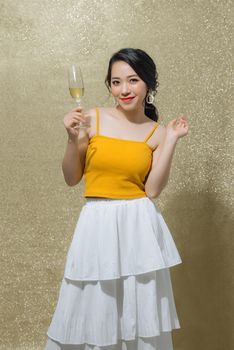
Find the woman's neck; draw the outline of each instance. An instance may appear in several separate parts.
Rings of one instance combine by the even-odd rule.
[[[122,106],[117,105],[115,108],[115,109],[120,117],[125,118],[128,122],[133,123],[142,124],[140,123],[146,122],[147,118],[144,113],[144,109],[143,107],[139,109],[139,108],[135,110],[131,110],[127,111],[122,108],[120,107]]]

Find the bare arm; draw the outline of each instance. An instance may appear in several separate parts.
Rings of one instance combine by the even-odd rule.
[[[156,149],[153,153],[153,157],[152,166],[149,174],[146,181],[145,186],[145,191],[148,197],[153,198],[158,197],[161,192],[164,188],[168,182],[172,161],[176,145],[179,138],[187,135],[188,131],[188,125],[186,117],[181,117],[176,126],[176,118],[169,122],[168,127],[160,126],[159,140],[159,144]]]
[[[148,176],[147,180],[145,184],[145,191],[148,197],[154,198],[158,196],[166,185],[168,181],[172,162],[172,160],[176,145],[177,140],[171,140],[166,137],[166,128],[162,126],[161,134],[160,137],[162,141],[160,143],[156,149],[153,153],[153,158],[151,170]]]
[[[73,186],[77,184],[81,181],[83,175],[84,169],[85,159],[85,155],[87,148],[89,139],[87,135],[83,134],[81,137],[82,132],[80,131],[78,137],[73,139],[69,138],[63,160],[62,164],[62,168],[65,181],[69,186]]]
[[[77,184],[81,181],[84,171],[86,153],[89,141],[90,125],[91,127],[92,116],[94,113],[93,109],[84,113],[81,112],[82,108],[78,107],[68,113],[64,118],[64,125],[67,131],[68,135],[68,141],[65,152],[62,164],[62,169],[65,181],[69,186],[73,186]],[[89,123],[89,127],[85,129],[80,129],[76,128],[79,121],[85,122],[85,121]]]

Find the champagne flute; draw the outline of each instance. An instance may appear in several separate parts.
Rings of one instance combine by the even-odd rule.
[[[69,90],[71,95],[75,100],[76,104],[80,107],[81,105],[81,101],[82,97],[84,94],[84,85],[83,78],[80,66],[75,64],[72,64],[68,69],[68,80]],[[81,122],[74,128],[87,128],[88,124]]]

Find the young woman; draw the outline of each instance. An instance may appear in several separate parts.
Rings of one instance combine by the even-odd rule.
[[[115,101],[115,106],[111,108],[94,108],[85,112],[80,108],[75,108],[64,117],[64,125],[68,134],[68,142],[62,165],[65,181],[70,186],[77,185],[84,175],[84,195],[86,199],[79,216],[67,257],[64,275],[61,285],[57,306],[47,333],[48,337],[45,349],[50,350],[169,350],[173,349],[171,330],[180,328],[173,295],[169,268],[182,262],[171,234],[160,212],[153,199],[158,197],[168,181],[173,154],[178,140],[188,134],[188,122],[185,116],[171,120],[166,127],[158,123],[158,112],[153,103],[158,84],[155,64],[147,53],[139,49],[125,48],[113,54],[110,60],[105,82]],[[85,129],[79,129],[78,123],[88,121],[89,126]]]

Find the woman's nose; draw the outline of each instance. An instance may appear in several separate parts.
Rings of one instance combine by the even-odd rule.
[[[123,83],[121,89],[122,94],[126,94],[130,92],[130,91],[128,83]]]

